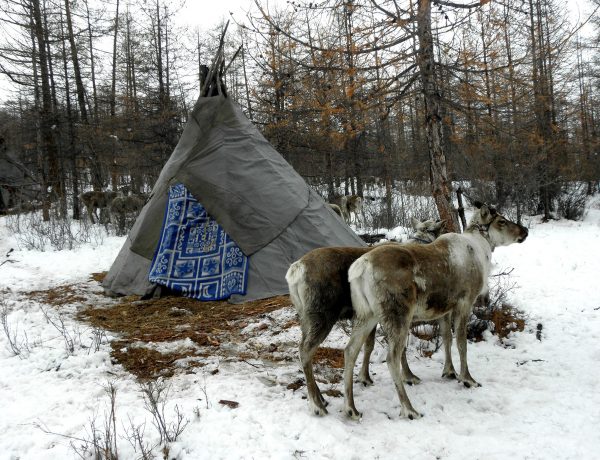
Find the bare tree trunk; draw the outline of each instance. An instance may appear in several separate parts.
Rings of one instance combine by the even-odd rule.
[[[165,64],[166,64],[164,69],[165,77],[165,93],[167,101],[170,103],[170,58],[169,51],[170,53],[169,44],[169,40],[168,17],[168,10],[166,4],[164,7],[165,16],[164,14],[164,37],[165,47],[164,45]]]
[[[80,114],[83,125],[89,128],[90,126],[85,95],[85,90],[81,73],[77,48],[71,16],[70,0],[65,0],[65,13],[67,24],[67,32],[69,40],[74,77],[75,77],[76,89]],[[94,190],[101,190],[103,185],[101,169],[97,156],[93,142],[87,142],[90,152],[90,159],[91,161],[90,168],[92,183]],[[88,131],[87,136],[92,135]]]
[[[577,38],[577,62],[578,78],[579,100],[579,115],[581,127],[581,148],[585,159],[583,177],[587,183],[587,194],[592,196],[594,187],[593,186],[591,165],[590,128],[588,109],[588,91],[585,83],[584,76],[583,61],[580,41]]]
[[[162,25],[161,21],[159,0],[156,0],[157,27],[156,34],[157,67],[159,88],[159,98],[160,110],[161,112],[165,110],[165,89],[164,78],[162,48]]]
[[[537,130],[541,140],[539,148],[540,157],[538,162],[540,195],[541,206],[544,216],[544,221],[551,220],[551,176],[552,160],[550,150],[552,146],[552,116],[548,76],[546,70],[545,54],[549,52],[544,43],[542,19],[539,0],[534,7],[533,0],[529,0],[530,16],[531,49],[533,59],[532,74],[535,102],[535,110]]]
[[[431,0],[419,0],[418,4],[417,23],[419,45],[418,58],[419,70],[424,97],[426,133],[430,162],[430,180],[434,199],[441,219],[445,220],[447,230],[454,233],[459,231],[457,216],[451,200],[451,185],[447,176],[446,159],[443,147],[443,132],[442,119],[440,115],[440,96],[436,80],[433,43],[431,27]]]
[[[331,203],[335,196],[334,178],[333,169],[333,160],[332,156],[333,156],[332,152],[330,148],[328,148],[325,153],[325,174],[327,183],[328,191],[328,199]]]
[[[128,103],[130,107],[133,100],[133,113],[137,116],[138,111],[137,92],[136,75],[135,71],[136,67],[131,35],[131,17],[128,9],[127,11],[126,32],[126,38],[127,42],[126,46],[127,58],[127,87]]]
[[[351,166],[350,171],[351,177],[356,179],[356,190],[354,190],[354,181],[351,182],[352,194],[363,195],[361,174],[362,168],[362,159],[358,152],[359,142],[361,135],[357,122],[360,115],[357,109],[357,84],[355,76],[356,72],[354,57],[353,24],[354,0],[347,0],[344,4],[343,19],[343,23],[345,42],[345,54],[348,78],[348,83],[345,94],[349,95],[349,107],[347,125],[350,131],[346,133],[346,152]]]
[[[110,105],[110,115],[114,122],[116,106],[116,77],[117,55],[117,44],[119,24],[119,0],[116,0],[116,7],[114,25],[113,46],[112,67],[111,82]]]
[[[85,0],[86,11],[86,15],[88,28],[88,37],[90,60],[90,67],[91,77],[93,96],[93,118],[96,123],[98,119],[98,100],[96,83],[95,66],[95,57],[93,45],[92,32],[92,26],[90,13],[88,1]]]
[[[65,11],[67,23],[67,31],[70,44],[71,55],[78,99],[79,107],[79,111],[81,115],[82,122],[87,125],[89,121],[87,110],[87,106],[85,98],[85,91],[82,78],[76,44],[74,34],[72,21],[70,4],[69,0],[65,0]]]
[[[53,174],[57,174],[53,179],[56,185],[54,192],[57,199],[58,197],[60,217],[66,218],[67,214],[67,208],[66,193],[63,157],[61,146],[60,124],[58,122],[57,112],[58,104],[56,86],[55,82],[52,55],[50,45],[48,21],[47,20],[47,13],[44,0],[43,6],[44,36],[47,49],[46,51],[48,66],[48,74],[52,104],[51,109],[54,122],[52,131],[53,143],[56,149],[56,165]]]
[[[44,210],[43,217],[45,221],[49,220],[49,199],[47,190],[50,189],[51,193],[59,193],[60,185],[58,181],[59,175],[59,170],[56,147],[53,136],[52,130],[55,123],[52,107],[52,99],[49,78],[47,50],[41,9],[39,0],[31,0],[31,9],[34,33],[36,41],[38,53],[38,58],[36,63],[39,68],[41,84],[41,104],[39,107],[40,139],[40,150],[44,163],[48,165],[44,194],[45,198],[44,203]]]
[[[64,38],[62,43],[63,65],[65,92],[66,112],[67,118],[68,140],[69,138],[68,151],[70,164],[72,187],[73,197],[72,206],[73,220],[80,220],[79,187],[79,180],[77,168],[77,149],[75,143],[75,132],[73,112],[71,101],[68,63],[67,59],[68,55]],[[61,11],[61,28],[62,36],[65,37],[63,20]]]
[[[510,141],[508,145],[508,163],[510,166],[515,164],[515,157],[517,134],[516,130],[517,116],[517,101],[516,74],[512,54],[512,45],[509,33],[509,20],[510,18],[508,5],[504,5],[504,25],[503,23],[504,40],[507,52],[507,62],[509,74],[510,98],[510,104],[509,131]],[[516,201],[517,215],[517,222],[521,224],[521,202],[523,201],[524,185],[519,173],[512,177],[510,189],[515,203]]]
[[[31,60],[33,72],[34,98],[35,109],[37,116],[35,117],[36,147],[37,158],[39,173],[42,190],[42,212],[44,221],[50,221],[50,204],[47,193],[48,188],[47,175],[41,129],[41,110],[42,104],[41,99],[40,82],[38,69],[39,65],[39,61],[37,49],[38,47],[36,40],[34,19],[32,13],[30,16],[30,35],[32,46],[32,51]],[[20,112],[23,113],[23,107]]]

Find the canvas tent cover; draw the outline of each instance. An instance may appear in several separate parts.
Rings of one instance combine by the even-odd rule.
[[[287,293],[285,274],[290,264],[312,249],[327,246],[364,246],[363,242],[326,204],[266,140],[231,99],[223,96],[199,98],[178,144],[162,171],[146,204],[104,281],[104,288],[111,293],[146,295],[153,287],[148,278],[148,271],[158,245],[167,204],[169,186],[182,183],[238,245],[250,260],[246,296],[233,295],[230,300],[236,302],[258,299]]]

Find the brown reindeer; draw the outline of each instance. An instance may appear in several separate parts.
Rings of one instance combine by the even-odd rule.
[[[337,320],[353,318],[353,312],[347,275],[349,267],[356,259],[372,249],[371,247],[356,248],[342,247],[316,249],[308,253],[299,260],[291,265],[286,275],[291,298],[299,316],[302,333],[299,351],[307,386],[309,404],[312,412],[319,416],[327,413],[325,401],[314,378],[312,361],[316,350],[329,334]],[[415,219],[413,222],[416,232],[408,242],[430,242],[439,236],[444,222],[429,220],[422,223]],[[373,384],[369,374],[369,359],[374,347],[376,329],[374,326],[365,343],[364,358],[359,380],[366,385]],[[405,355],[401,358],[406,381],[416,384],[419,380],[409,369]]]
[[[488,206],[481,204],[464,234],[445,234],[429,245],[383,245],[375,248],[359,258],[351,266],[348,274],[355,317],[353,330],[344,354],[345,413],[352,418],[361,418],[353,400],[353,368],[362,345],[377,323],[381,325],[388,338],[388,352],[387,363],[401,403],[401,415],[412,419],[422,417],[411,405],[402,381],[401,357],[404,353],[410,325],[414,321],[427,321],[447,317],[441,332],[445,343],[451,342],[450,318],[453,319],[461,365],[458,380],[468,387],[480,386],[469,373],[467,362],[467,321],[478,296],[487,294],[492,252],[495,247],[524,241],[528,234],[527,229],[507,219]],[[448,354],[442,375],[451,377],[455,374],[451,358]]]
[[[100,215],[102,215],[102,211],[107,208],[114,198],[120,195],[120,192],[106,191],[88,191],[79,195],[79,199],[85,207],[92,223],[96,222],[94,218],[99,219],[99,215],[96,215],[96,209],[100,210]]]

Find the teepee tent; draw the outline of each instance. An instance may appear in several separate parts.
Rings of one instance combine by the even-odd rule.
[[[231,302],[241,302],[288,293],[285,274],[290,264],[312,249],[327,246],[364,246],[363,242],[326,204],[266,140],[227,94],[221,79],[223,66],[221,51],[217,56],[178,144],[162,171],[145,206],[141,212],[103,283],[108,293],[148,295],[157,282],[189,296],[205,299],[228,297]],[[240,281],[239,289],[228,292],[224,287],[233,281]],[[173,282],[169,277],[180,277],[179,281]]]

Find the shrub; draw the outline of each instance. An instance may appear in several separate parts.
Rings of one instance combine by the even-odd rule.
[[[583,183],[565,183],[557,199],[557,209],[560,216],[567,219],[577,221],[582,219],[585,214],[585,208],[587,197],[587,185]]]

